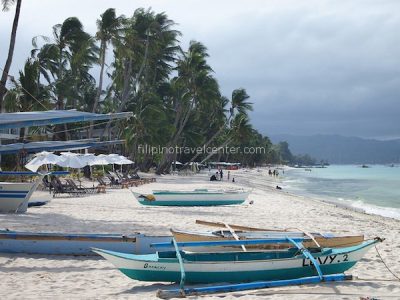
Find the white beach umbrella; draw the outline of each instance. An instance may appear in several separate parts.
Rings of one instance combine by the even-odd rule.
[[[33,172],[35,172],[38,170],[40,166],[50,164],[58,164],[62,159],[61,157],[54,154],[50,152],[43,151],[34,155],[35,156],[30,162],[25,165],[26,168]]]
[[[110,164],[116,164],[120,165],[133,164],[134,162],[123,156],[116,154],[110,154],[107,156],[107,160],[108,160]]]
[[[107,165],[111,163],[107,160],[107,157],[109,156],[102,154],[98,155],[93,157],[95,158],[90,159],[88,164],[91,166],[96,165]]]
[[[119,165],[123,165],[134,164],[134,162],[129,159],[125,157],[122,157],[118,164]]]
[[[86,165],[90,166],[91,162],[92,162],[96,160],[96,156],[94,154],[90,153],[88,153],[80,155],[81,159],[86,163]]]
[[[65,152],[61,153],[62,160],[56,164],[62,167],[73,168],[77,168],[79,169],[85,167],[87,164],[85,160],[81,155],[73,153],[67,152]]]

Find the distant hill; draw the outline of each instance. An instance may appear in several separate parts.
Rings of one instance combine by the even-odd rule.
[[[295,136],[295,135],[282,134],[269,136],[273,143],[277,143],[281,141],[287,141],[289,144],[289,148],[293,154],[297,155],[302,154],[307,154],[318,160],[326,160],[330,163],[337,164],[371,164],[375,163],[377,164],[400,163],[400,139],[394,140],[381,141],[372,139],[366,139],[355,137],[347,137],[336,135]]]

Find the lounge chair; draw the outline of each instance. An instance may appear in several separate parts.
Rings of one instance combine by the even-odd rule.
[[[75,182],[71,179],[66,179],[67,183],[71,186],[73,190],[80,191],[84,193],[94,193],[98,190],[94,187],[90,188],[86,187],[78,187]]]
[[[83,192],[74,190],[67,186],[62,184],[60,180],[54,179],[51,182],[51,184],[53,192],[53,197],[55,197],[60,194],[67,194],[71,196],[81,196],[85,193]]]

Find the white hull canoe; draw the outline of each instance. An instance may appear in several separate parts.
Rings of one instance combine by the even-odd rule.
[[[329,248],[346,247],[358,245],[364,241],[364,235],[342,236],[337,236],[330,234],[313,233],[309,234],[314,238],[315,242],[303,232],[287,231],[235,231],[236,236],[241,240],[258,239],[272,239],[289,237],[292,238],[304,238],[305,240],[302,244],[307,248],[315,248],[319,245],[320,247]],[[170,229],[177,242],[213,241],[226,240],[236,240],[229,231],[225,230],[206,232],[187,231]],[[279,244],[249,245],[245,248],[252,249],[283,249],[292,247],[292,244],[281,243]],[[237,251],[238,247],[231,247],[217,247],[213,248],[213,251],[217,249],[219,251]],[[193,251],[203,251],[203,248],[201,248]],[[186,248],[186,250],[193,250],[190,248]]]
[[[317,275],[315,270],[310,261],[301,254],[296,254],[298,249],[290,249],[286,251],[256,252],[198,253],[189,253],[181,252],[186,277],[185,282],[190,283],[241,282],[290,279]],[[120,253],[98,249],[94,249],[95,252],[101,255],[127,276],[135,280],[163,282],[180,282],[181,278],[180,265],[175,252],[159,252],[147,255],[139,255]],[[312,253],[313,257],[317,260],[324,275],[342,273],[356,264],[370,248],[381,240],[377,239],[366,241],[359,245],[350,247],[333,249],[325,248],[320,251]]]
[[[5,230],[0,230],[0,253],[18,253],[31,254],[54,255],[96,255],[90,249],[94,247],[99,247],[113,251],[124,252],[139,254],[145,254],[154,253],[156,249],[149,247],[153,243],[171,243],[171,236],[147,236],[143,234],[137,233],[127,236],[119,234],[87,234],[45,233],[23,232],[17,232]]]
[[[39,184],[39,180],[34,181],[36,182],[24,183],[4,182],[0,182],[0,213],[25,213],[28,207],[28,202],[31,196],[36,189]]]
[[[198,189],[200,190],[186,191],[163,191],[159,190],[153,191],[153,194],[145,195],[131,191],[135,197],[142,205],[161,206],[207,206],[226,205],[241,204],[246,200],[249,195],[249,192],[233,190],[216,190]]]

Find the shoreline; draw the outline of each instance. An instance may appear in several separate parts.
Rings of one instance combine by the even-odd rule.
[[[331,204],[335,206],[365,214],[370,215],[374,215],[386,218],[400,221],[400,208],[396,207],[386,206],[380,206],[363,200],[357,199],[349,199],[337,198],[332,196],[316,194],[308,191],[303,187],[299,187],[299,191],[298,192],[291,190],[293,188],[290,187],[284,190],[289,192],[288,193],[301,197],[305,197],[312,198],[318,201]],[[285,178],[281,178],[281,182],[285,185]],[[288,168],[288,170],[292,170],[294,168]],[[297,173],[296,175],[292,177],[296,177]]]
[[[271,191],[279,193],[285,193],[289,196],[316,203],[326,205],[346,211],[354,212],[359,214],[373,217],[384,220],[389,220],[397,222],[400,224],[400,219],[398,218],[383,215],[376,213],[368,213],[365,209],[357,207],[352,206],[351,204],[341,203],[340,200],[330,199],[328,197],[324,198],[321,196],[314,194],[308,193],[304,190],[304,194],[286,190],[287,189],[278,190],[273,186],[277,183],[284,183],[284,178],[280,177],[274,179],[273,177],[268,177],[269,189]],[[283,166],[284,170],[294,169],[287,166]],[[264,169],[268,170],[268,168],[258,168],[260,169]],[[369,203],[365,205],[371,206]],[[382,207],[376,206],[379,208],[386,208]]]

